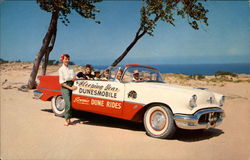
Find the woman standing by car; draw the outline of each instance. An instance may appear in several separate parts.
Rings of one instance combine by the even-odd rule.
[[[72,67],[70,65],[69,67],[70,57],[68,54],[63,54],[60,56],[60,60],[63,63],[59,70],[59,83],[61,84],[61,88],[62,96],[65,102],[65,109],[64,116],[65,120],[66,120],[64,125],[67,126],[72,122],[70,122],[71,114],[71,97],[72,91],[77,89],[77,87],[75,86],[73,86],[73,80],[75,77],[75,73]]]

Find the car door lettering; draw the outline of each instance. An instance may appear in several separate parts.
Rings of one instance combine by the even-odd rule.
[[[113,86],[110,84],[108,84],[105,88],[104,90],[107,91],[119,92],[119,89],[115,87],[111,87]]]
[[[122,103],[118,102],[114,102],[108,101],[106,103],[106,107],[117,109],[121,109],[122,107]]]
[[[110,84],[105,85],[101,85],[98,83],[90,83],[87,81],[78,81],[77,80],[76,85],[78,85],[78,90],[80,94],[91,95],[96,96],[100,96],[108,98],[117,98],[117,95],[120,90],[116,87],[115,87]]]
[[[101,99],[97,99],[86,97],[87,98],[83,97],[77,97],[75,98],[74,98],[73,102],[76,103],[83,105],[87,105],[96,106],[105,107],[115,109],[121,109],[122,107],[122,102],[118,102],[112,101]]]
[[[79,97],[76,97],[73,102],[76,103],[85,105],[89,105],[89,100],[88,99],[84,99]]]
[[[101,100],[91,99],[91,105],[94,106],[99,106],[104,107],[104,100]]]
[[[79,91],[80,94],[91,95],[96,96],[100,96],[108,98],[117,98],[117,93],[105,91],[96,90],[92,89],[88,89],[82,88],[80,86]]]

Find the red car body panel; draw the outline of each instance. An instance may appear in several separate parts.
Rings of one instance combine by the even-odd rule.
[[[39,76],[38,78],[40,82],[37,87],[37,90],[43,93],[43,95],[39,98],[44,101],[48,101],[54,96],[61,95],[61,85],[59,83],[59,76]]]
[[[108,99],[98,98],[79,95],[72,94],[72,108],[78,110],[90,112],[94,113],[123,119],[140,122],[142,121],[141,116],[136,114],[145,106],[142,104],[137,104],[128,102],[120,101],[116,101]],[[44,101],[49,101],[55,96],[61,95],[61,86],[59,83],[59,76],[40,76],[37,78],[41,81],[40,82],[37,87],[38,91],[43,93],[41,97],[39,99],[43,100]]]

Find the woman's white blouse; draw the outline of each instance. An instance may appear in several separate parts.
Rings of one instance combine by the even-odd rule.
[[[68,67],[63,64],[60,68],[59,71],[59,83],[61,84],[67,81],[73,80],[75,76],[75,74],[74,69],[70,66],[68,66]]]

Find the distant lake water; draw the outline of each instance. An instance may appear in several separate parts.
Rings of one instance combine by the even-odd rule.
[[[182,73],[188,75],[196,74],[209,75],[214,75],[214,73],[218,71],[231,72],[239,74],[250,74],[250,63],[245,63],[241,64],[187,64],[175,65],[171,64],[159,65],[149,65],[156,68],[162,73]],[[100,65],[94,65],[94,68],[101,70],[102,69],[104,69],[108,66]]]

